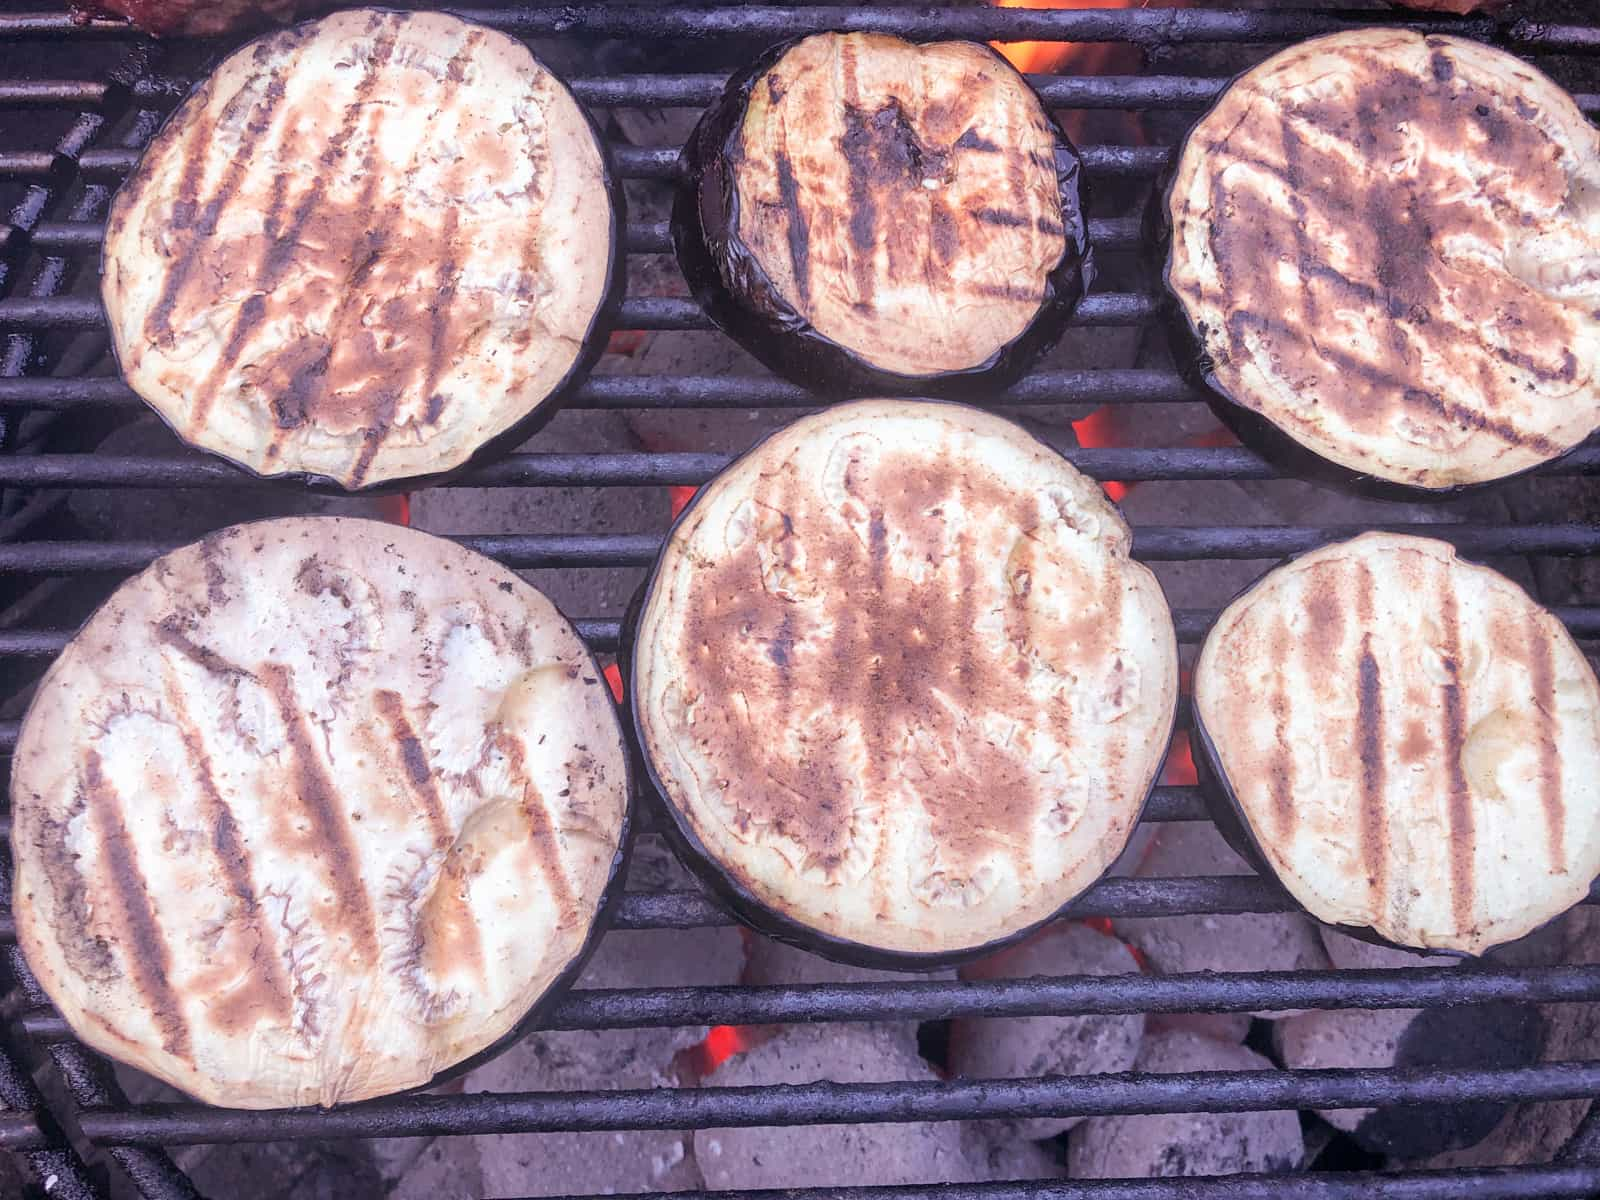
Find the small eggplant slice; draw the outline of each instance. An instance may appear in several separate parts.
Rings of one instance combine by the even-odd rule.
[[[214,1105],[255,1109],[353,1101],[431,1084],[488,1056],[520,1033],[578,972],[620,890],[629,801],[628,763],[616,709],[588,651],[550,601],[507,569],[443,539],[377,521],[294,517],[232,527],[164,556],[120,587],[69,644],[44,678],[20,729],[11,784],[17,939],[59,1012],[85,1043]]]
[[[872,967],[922,969],[991,949],[1048,918],[1095,881],[1122,849],[1159,771],[1174,716],[1178,657],[1170,613],[1152,573],[1129,558],[1130,530],[1096,485],[1014,423],[958,405],[879,400],[841,405],[777,432],[704,487],[673,529],[640,607],[629,658],[634,722],[645,759],[692,861],[751,925],[824,955]]]
[[[734,80],[702,119],[684,149],[684,179],[673,215],[679,261],[694,292],[711,317],[763,362],[812,387],[950,393],[1007,383],[1055,341],[1092,278],[1077,153],[1021,76],[990,48],[962,41],[917,45],[884,34],[826,33],[779,46]]]
[[[1194,716],[1203,779],[1241,824],[1261,859],[1312,916],[1404,948],[1478,954],[1531,932],[1584,898],[1600,867],[1600,685],[1566,627],[1498,572],[1459,560],[1452,546],[1430,539],[1375,533],[1317,550],[1274,570],[1225,609],[1205,641],[1194,673]]]
[[[1276,55],[1238,79],[1187,136],[1160,215],[1171,232],[1164,274],[1179,308],[1180,356],[1217,395],[1219,409],[1245,438],[1271,454],[1285,441],[1333,465],[1337,474],[1433,493],[1504,478],[1544,464],[1576,447],[1600,426],[1600,135],[1569,95],[1526,62],[1475,42],[1392,29],[1365,29],[1314,39]]]
[[[614,189],[598,135],[566,87],[514,38],[443,14],[350,10],[270,35],[234,53],[178,108],[112,202],[105,245],[103,292],[115,351],[128,383],[187,442],[263,475],[305,477],[350,489],[421,481],[530,434],[601,351],[622,260]]]

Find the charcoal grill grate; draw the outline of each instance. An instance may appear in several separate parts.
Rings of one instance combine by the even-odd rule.
[[[1053,1113],[1208,1111],[1600,1096],[1600,1062],[1548,1063],[1526,1068],[1243,1072],[998,1081],[395,1097],[331,1111],[229,1112],[192,1104],[129,1106],[99,1058],[74,1041],[21,960],[11,916],[0,904],[1,963],[23,1005],[0,1038],[0,1147],[21,1153],[57,1197],[101,1197],[103,1184],[70,1149],[67,1134],[107,1148],[144,1197],[169,1200],[197,1194],[162,1148],[191,1143],[558,1130],[686,1129],[768,1124],[959,1119]],[[139,404],[119,379],[74,376],[62,357],[76,341],[103,335],[103,314],[83,280],[99,250],[106,201],[161,117],[190,86],[187,76],[161,73],[164,51],[112,21],[76,25],[59,12],[0,11],[0,187],[20,194],[0,238],[0,429],[28,412],[89,417]],[[1544,1003],[1600,1000],[1600,966],[1386,970],[589,991],[568,995],[550,1012],[549,1028],[585,1029],[1093,1013],[1422,1007],[1517,1000]],[[525,37],[569,36],[767,41],[832,27],[978,39],[1134,42],[1158,55],[1187,42],[1271,44],[1387,19],[1383,14],[1210,9],[1042,10],[1003,8],[577,6],[457,8],[462,15]],[[1032,1200],[1391,1196],[1417,1198],[1577,1196],[1600,1192],[1600,1168],[1571,1156],[1557,1164],[1500,1169],[1081,1183],[1002,1184],[692,1195],[692,1200],[912,1200]],[[40,489],[260,487],[215,460],[32,452],[0,453],[0,494],[24,498]],[[701,484],[727,461],[720,454],[523,454],[476,469],[458,483],[494,487]],[[597,376],[577,392],[574,407],[602,409],[798,409],[813,403],[805,391],[772,377]],[[1269,879],[1240,877],[1105,880],[1074,905],[1074,915],[1126,916],[1289,911],[1289,898]],[[1275,468],[1243,448],[1069,449],[1068,456],[1090,476],[1127,482],[1278,478]],[[1134,553],[1149,560],[1280,557],[1354,532],[1327,526],[1139,527]],[[1006,408],[1085,403],[1172,404],[1198,399],[1176,373],[1156,370],[1038,371],[996,398]],[[1155,73],[1097,78],[1034,77],[1042,94],[1056,107],[1123,110],[1197,109],[1216,95],[1223,79]],[[136,571],[176,541],[0,540],[0,573],[38,579]],[[656,534],[591,534],[463,537],[463,542],[518,568],[641,565],[656,553]],[[1600,555],[1600,527],[1573,523],[1417,526],[1475,556]],[[1600,53],[1600,26],[1472,18],[1403,22],[1486,39],[1529,55]],[[573,90],[591,106],[704,105],[721,87],[720,75],[668,74],[578,77]],[[616,920],[621,929],[679,929],[732,923],[725,909],[700,892],[628,893]],[[1167,163],[1171,147],[1090,145],[1083,150],[1091,181],[1149,180]],[[1091,294],[1075,319],[1083,325],[1138,325],[1155,316],[1154,298],[1139,291]],[[622,323],[637,329],[709,329],[691,301],[632,296]],[[65,644],[62,630],[0,628],[0,659],[44,660]],[[625,178],[671,179],[677,148],[616,146],[614,159]],[[1160,787],[1145,817],[1155,822],[1204,819],[1195,787]],[[1091,223],[1096,245],[1116,252],[1139,248],[1140,220],[1128,213]],[[29,1051],[53,1059],[71,1102],[47,1101],[21,1065]],[[670,247],[665,224],[632,223],[626,233],[631,253],[662,253]],[[1600,474],[1600,444],[1590,444],[1545,470],[1548,475]],[[1579,638],[1600,639],[1600,604],[1555,610]],[[579,632],[598,650],[616,646],[616,621],[579,620]],[[1184,608],[1175,613],[1181,639],[1196,641],[1214,613]],[[37,146],[19,128],[35,118],[60,118],[60,136]],[[85,73],[61,54],[109,50],[116,67]],[[0,755],[10,755],[18,729],[0,721]],[[1600,94],[1578,94],[1585,111],[1600,115]],[[10,880],[0,860],[0,896]]]

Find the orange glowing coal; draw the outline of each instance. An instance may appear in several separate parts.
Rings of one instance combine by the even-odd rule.
[[[1114,74],[1137,70],[1140,65],[1140,53],[1135,46],[1119,43],[1081,43],[1025,41],[1010,43],[993,42],[996,49],[1022,73],[1051,73]],[[1041,9],[1118,9],[1150,6],[1137,0],[995,0],[998,7]],[[1177,5],[1163,4],[1158,7],[1172,7]]]

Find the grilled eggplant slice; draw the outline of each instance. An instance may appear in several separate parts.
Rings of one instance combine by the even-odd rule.
[[[352,489],[445,473],[487,448],[524,438],[599,355],[621,264],[618,206],[599,138],[568,90],[514,38],[440,14],[351,10],[265,37],[228,58],[167,122],[113,202],[106,235],[103,287],[114,347],[128,382],[186,441],[265,475],[306,475]]]
[[[1600,864],[1600,683],[1565,627],[1509,580],[1489,568],[1462,562],[1448,543],[1375,532],[1316,550],[1271,572],[1223,611],[1204,643],[1194,674],[1194,720],[1203,778],[1242,823],[1260,857],[1313,917],[1402,947],[1476,954],[1523,936],[1586,897]]]
[[[778,46],[731,82],[686,143],[673,225],[678,257],[692,290],[713,320],[773,369],[815,388],[961,394],[1011,381],[1056,340],[1093,277],[1084,213],[1080,157],[1021,76],[988,47],[963,41],[917,45],[883,34],[825,33]]]
[[[1187,137],[1163,205],[1171,240],[1164,271],[1179,308],[1180,354],[1219,398],[1219,411],[1246,439],[1271,454],[1295,447],[1334,466],[1336,475],[1432,493],[1507,477],[1561,456],[1600,427],[1600,133],[1556,84],[1519,59],[1473,42],[1390,29],[1366,29],[1314,39],[1274,56],[1236,81]]]
[[[12,780],[16,931],[29,963],[74,1031],[88,1044],[211,1103],[246,1108],[352,1101],[423,1085],[490,1053],[532,1020],[536,1004],[575,976],[619,882],[629,789],[620,722],[598,670],[574,632],[545,597],[508,570],[437,537],[373,521],[296,517],[233,527],[165,556],[120,588],[75,637],[45,677],[20,732]]]
[[[640,606],[630,660],[632,717],[645,758],[691,860],[751,925],[823,955],[872,967],[923,969],[992,948],[1048,918],[1092,883],[1122,850],[1159,770],[1174,716],[1178,660],[1170,613],[1153,574],[1128,558],[1129,530],[1097,486],[1017,425],[961,405],[879,400],[840,405],[777,432],[703,488],[675,525]]]

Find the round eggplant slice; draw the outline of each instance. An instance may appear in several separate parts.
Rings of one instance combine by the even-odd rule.
[[[1600,428],[1600,135],[1569,95],[1535,69],[1507,54],[1472,42],[1393,29],[1366,29],[1319,38],[1288,49],[1240,77],[1188,135],[1164,202],[1171,238],[1164,272],[1192,346],[1178,351],[1219,396],[1219,410],[1247,439],[1271,453],[1286,444],[1334,466],[1336,474],[1432,492],[1499,479],[1556,459]]]
[[[1081,197],[1081,159],[1022,77],[988,47],[963,41],[917,45],[884,34],[826,33],[779,46],[735,79],[701,120],[684,149],[684,180],[673,215],[679,261],[697,298],[716,322],[763,362],[811,387],[958,392],[1008,382],[1055,341],[1093,277]]]
[[[104,250],[103,291],[114,348],[128,383],[187,441],[264,475],[301,475],[353,489],[446,473],[487,448],[524,438],[600,353],[620,265],[618,207],[599,137],[569,92],[524,46],[508,36],[441,14],[351,10],[265,37],[230,56],[168,120],[112,203]]]
[[[1204,778],[1241,822],[1261,859],[1313,917],[1403,947],[1477,954],[1527,934],[1586,897],[1600,863],[1600,683],[1565,627],[1509,580],[1488,568],[1460,561],[1451,545],[1429,539],[1376,533],[1324,547],[1274,570],[1225,609],[1205,641],[1194,672],[1194,716]]]
[[[1128,557],[1129,529],[1095,484],[1011,422],[959,405],[876,400],[839,406],[778,431],[708,484],[684,512],[659,560],[637,620],[629,691],[642,752],[693,861],[750,924],[822,954],[867,966],[922,969],[991,948],[1046,919],[1088,887],[1121,852],[1158,772],[1174,717],[1178,661],[1171,617],[1155,576]]]
[[[75,1033],[90,1045],[215,1105],[258,1108],[352,1101],[425,1085],[484,1056],[529,1022],[538,1003],[577,974],[619,880],[629,791],[620,721],[586,647],[546,598],[505,568],[439,538],[374,521],[297,518],[236,526],[167,555],[118,589],[47,672],[20,731],[11,783],[17,936],[30,965]]]

